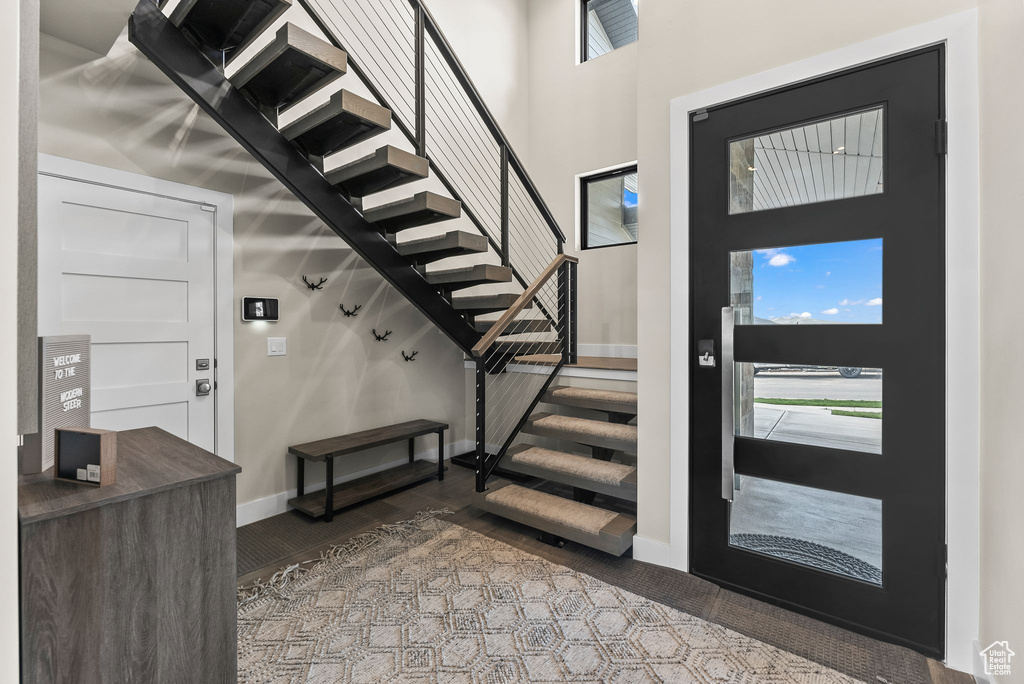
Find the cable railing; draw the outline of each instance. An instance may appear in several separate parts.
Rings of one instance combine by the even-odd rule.
[[[510,308],[498,318],[472,350],[475,361],[476,491],[484,491],[488,479],[563,366],[576,361],[576,258],[560,255],[551,261]]]
[[[392,110],[393,120],[421,156],[428,158],[432,171],[453,198],[461,202],[464,214],[486,238],[504,266],[510,266],[518,283],[525,289],[554,257],[563,252],[565,237],[531,179],[422,0],[297,0],[331,42],[348,53],[349,68],[360,77],[381,105]]]
[[[576,358],[576,259],[563,255],[565,237],[513,149],[422,0],[297,0],[331,42],[348,53],[348,67],[361,79],[381,105],[392,110],[392,120],[421,156],[428,158],[432,173],[462,206],[462,210],[524,290],[514,306],[504,313],[475,346],[476,486],[480,492],[561,368]]]

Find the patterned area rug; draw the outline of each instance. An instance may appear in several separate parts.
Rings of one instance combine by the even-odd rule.
[[[337,547],[315,563],[287,568],[265,584],[239,594],[238,631],[239,681],[251,683],[418,682],[458,683],[555,682],[617,682],[784,683],[845,684],[857,681],[831,669],[647,599],[436,518],[440,512],[423,512],[414,520],[386,526]]]

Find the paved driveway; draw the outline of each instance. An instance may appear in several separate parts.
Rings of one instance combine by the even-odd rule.
[[[731,529],[732,534],[759,534],[786,537],[812,542],[841,551],[881,569],[881,503],[875,500],[744,476],[732,510]],[[882,419],[831,415],[831,408],[767,404],[754,402],[754,437],[765,439],[881,454]],[[836,372],[769,371],[755,375],[755,397],[799,399],[865,400],[882,401],[882,378],[880,373],[867,372],[857,379],[843,378]],[[878,411],[854,407],[845,407],[851,410]]]
[[[754,437],[803,444],[877,453],[881,453],[882,420],[878,419],[832,415],[830,408],[806,406],[787,406],[759,403],[755,399],[754,416]],[[755,378],[755,398],[858,400],[882,401],[882,374],[867,371],[859,378],[851,379],[843,378],[836,372],[825,372],[773,371],[758,374]],[[878,411],[848,405],[847,410]]]

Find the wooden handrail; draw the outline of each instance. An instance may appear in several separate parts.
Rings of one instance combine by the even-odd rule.
[[[485,333],[472,350],[473,356],[479,358],[488,350],[512,322],[517,314],[524,309],[537,294],[542,286],[556,273],[563,263],[578,263],[578,258],[563,254],[559,254],[516,300],[509,309],[504,312],[490,329]]]

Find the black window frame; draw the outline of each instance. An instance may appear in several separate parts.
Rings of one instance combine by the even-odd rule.
[[[580,177],[580,250],[586,250],[599,249],[638,244],[638,239],[627,242],[618,242],[610,244],[592,246],[588,246],[589,228],[589,213],[588,209],[589,199],[588,187],[590,183],[633,174],[638,174],[638,164],[634,164],[606,171]],[[639,220],[638,222],[638,236],[639,234]]]
[[[580,0],[580,33],[581,37],[580,50],[580,62],[584,63],[590,60],[589,53],[589,0]]]
[[[593,58],[589,56],[589,11],[588,6],[590,0],[580,0],[580,64],[582,64],[619,49],[613,46],[609,52],[598,55]],[[637,39],[639,36],[639,23],[637,29]]]

